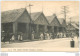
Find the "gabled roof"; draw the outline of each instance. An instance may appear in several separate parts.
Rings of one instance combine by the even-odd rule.
[[[62,24],[64,20],[64,18],[58,18],[59,21],[61,25],[62,25]]]
[[[50,15],[52,16],[46,16],[47,20],[48,20],[49,24],[55,19],[55,15]]]
[[[2,12],[1,15],[1,22],[4,23],[13,22],[17,20],[22,14],[26,9],[24,8],[20,8],[22,9],[17,9],[6,11]]]
[[[79,27],[75,24],[77,23],[71,23],[71,24],[74,28],[79,29]]]
[[[75,30],[75,28],[70,24],[68,24],[66,28],[68,30]]]
[[[74,23],[70,23],[68,24],[66,29],[68,30],[72,30],[79,29],[79,27]]]
[[[33,12],[35,13],[31,13],[31,17],[34,22],[39,16],[40,16],[42,12]]]
[[[54,18],[53,16],[46,16],[47,19],[50,24]]]

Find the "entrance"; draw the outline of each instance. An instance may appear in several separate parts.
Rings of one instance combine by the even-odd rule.
[[[52,31],[52,27],[50,26],[46,27],[48,28],[48,32],[51,33]]]
[[[44,26],[43,25],[39,25],[39,33],[44,33]]]
[[[57,35],[58,31],[58,27],[56,26],[54,26],[54,33],[56,33]]]
[[[13,24],[11,23],[2,23],[2,29],[0,29],[6,33],[8,32],[11,33],[13,32]]]
[[[18,33],[22,33],[23,40],[26,39],[27,39],[27,32],[26,27],[26,23],[18,23]]]

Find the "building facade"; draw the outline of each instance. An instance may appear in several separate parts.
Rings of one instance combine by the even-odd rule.
[[[18,39],[17,35],[20,33],[22,33],[23,37],[23,39],[29,39],[29,35],[28,37],[29,33],[30,23],[32,23],[32,21],[29,14],[25,8],[21,8],[21,9],[12,10],[3,12],[1,14],[1,19],[2,31],[4,31],[6,33],[13,33],[15,35],[16,39]]]

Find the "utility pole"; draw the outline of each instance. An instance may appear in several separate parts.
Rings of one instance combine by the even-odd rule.
[[[69,18],[70,20],[70,34],[72,37],[71,28],[71,18]]]
[[[68,7],[67,6],[63,6],[62,10],[63,8],[62,14],[64,14],[65,23],[66,23],[66,19],[68,11]]]
[[[64,33],[68,33],[66,31],[67,22],[66,24],[66,19],[68,11],[68,7],[67,6],[63,6],[62,10],[63,8],[62,14],[64,14],[65,26],[64,25],[65,29],[62,29],[66,32]]]
[[[71,25],[71,17],[70,19],[70,27]]]
[[[43,2],[42,4],[42,14],[43,12]]]
[[[34,6],[30,4],[26,7],[30,7],[29,8],[30,19],[29,30],[29,38],[32,39],[31,35],[32,33],[31,34],[32,30],[31,23],[32,22],[31,17],[31,6]]]

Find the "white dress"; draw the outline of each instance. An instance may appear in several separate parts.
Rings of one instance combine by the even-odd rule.
[[[43,34],[40,35],[42,41],[43,38]]]
[[[21,36],[20,40],[23,40],[23,37]]]
[[[48,33],[47,34],[47,38],[50,39],[50,37]]]
[[[15,39],[14,34],[12,37],[13,42]]]
[[[34,38],[34,34],[32,34],[32,41]]]
[[[20,35],[18,35],[18,40],[20,40]]]

